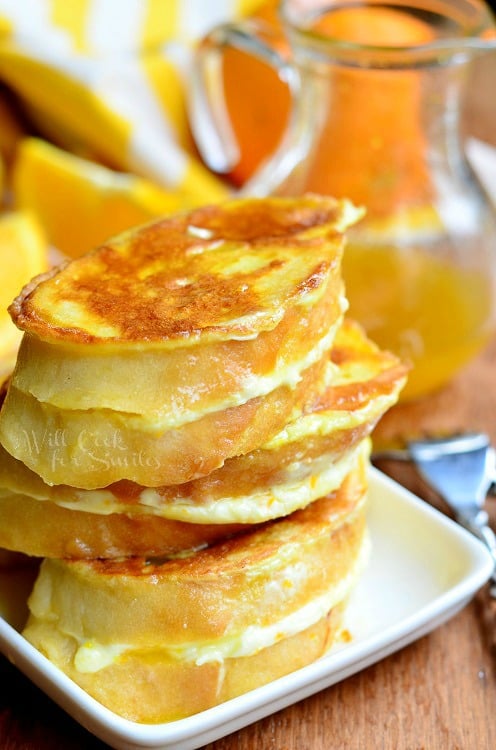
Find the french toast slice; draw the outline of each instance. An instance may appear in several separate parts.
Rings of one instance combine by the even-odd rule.
[[[29,496],[0,491],[1,547],[11,552],[25,550],[24,554],[37,558],[88,559],[115,559],[127,556],[160,555],[170,555],[201,548],[230,537],[246,528],[243,524],[197,524],[172,520],[147,514],[125,513],[100,514],[85,511],[68,509],[49,501],[41,502]]]
[[[93,492],[91,498],[80,497],[70,488],[64,488],[69,499],[59,503],[0,488],[0,547],[32,556],[71,559],[113,559],[130,556],[171,555],[202,548],[273,519],[288,515],[321,497],[324,490],[329,493],[338,488],[348,473],[369,455],[368,441],[361,441],[339,457],[326,455],[314,461],[316,473],[325,465],[322,475],[316,474],[300,480],[293,480],[289,486],[258,487],[252,484],[248,496],[232,495],[197,504],[183,496],[165,503],[168,488],[162,488],[157,499],[147,497],[147,488],[116,486],[100,493]],[[158,509],[150,500],[162,504]]]
[[[27,334],[0,419],[0,443],[50,483],[66,483],[90,490],[123,479],[151,485],[178,484],[212,472],[228,458],[248,452],[271,437],[310,402],[321,385],[325,360],[345,310],[340,267],[345,228],[361,214],[347,202],[310,195],[300,198],[243,199],[201,209],[130,231],[99,249],[41,277],[26,287],[11,307],[12,317]],[[45,459],[45,451],[22,450],[28,436],[37,446],[61,431],[67,434],[71,450],[62,452],[60,462]]]
[[[14,321],[26,331],[13,381],[17,388],[63,409],[106,408],[146,417],[159,429],[174,427],[205,414],[242,403],[293,381],[332,344],[330,328],[341,319],[345,305],[340,270],[344,234],[337,229],[351,220],[353,209],[330,199],[308,197],[304,202],[288,199],[244,199],[151,224],[120,236],[92,253],[44,276],[25,289],[11,307]]]
[[[317,361],[330,347],[346,306],[341,282],[333,277],[303,304],[296,304],[288,310],[274,329],[262,332],[248,339],[230,340],[215,343],[169,347],[165,351],[155,346],[137,346],[120,349],[116,346],[69,345],[59,342],[47,342],[30,333],[24,334],[19,351],[13,381],[18,389],[32,395],[39,401],[64,409],[111,409],[132,416],[140,416],[149,429],[162,430],[176,427],[212,412],[238,405],[258,396],[262,396],[278,387],[296,382],[302,371]]]
[[[23,636],[90,694],[117,713],[138,722],[161,722],[180,718],[209,707],[307,664],[325,652],[338,632],[340,609],[362,570],[368,551],[365,517],[366,469],[364,464],[349,475],[339,490],[284,519],[278,519],[186,557],[164,560],[137,558],[115,561],[72,561],[44,560],[29,603],[31,613]]]
[[[362,214],[348,202],[318,195],[308,195],[297,198],[243,198],[201,208],[128,231],[87,255],[40,276],[26,286],[10,308],[13,319],[19,328],[47,341],[91,345],[93,351],[102,345],[119,350],[138,347],[166,349],[212,342],[247,339],[278,326],[287,310],[319,295],[319,289],[334,274],[339,275],[344,230]]]

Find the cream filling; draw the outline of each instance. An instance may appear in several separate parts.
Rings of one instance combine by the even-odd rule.
[[[263,450],[277,450],[292,442],[301,441],[310,436],[330,434],[332,424],[332,431],[351,429],[364,423],[373,421],[386,411],[396,401],[396,394],[389,394],[376,397],[360,409],[351,411],[347,410],[332,410],[307,414],[289,423],[263,446]]]
[[[293,482],[274,485],[267,490],[254,492],[250,496],[220,498],[208,503],[196,504],[192,501],[178,501],[163,508],[167,518],[195,523],[259,523],[286,515],[304,507],[317,498],[322,497],[339,487],[358,459],[365,451],[365,447],[361,444],[338,462],[331,465],[323,459],[327,466],[320,474],[309,473],[303,478],[299,477]],[[140,496],[140,504],[150,505],[155,511],[159,509],[160,495],[153,489],[144,489]],[[302,470],[298,464],[293,464],[292,471],[296,474],[308,469],[305,465]]]
[[[370,553],[370,539],[366,534],[358,556],[348,573],[328,591],[312,600],[302,607],[278,621],[265,626],[251,625],[239,634],[225,636],[216,640],[178,644],[164,644],[154,647],[150,650],[180,661],[193,662],[198,665],[214,662],[221,663],[226,659],[250,656],[284,639],[295,635],[312,626],[325,616],[335,606],[346,598],[367,563]],[[75,669],[82,673],[95,673],[113,664],[123,656],[143,651],[129,644],[117,644],[103,645],[93,638],[80,642],[74,658]]]
[[[165,503],[157,489],[147,488],[140,493],[139,505],[130,508],[129,504],[121,503],[109,490],[74,491],[76,500],[54,498],[55,504],[69,509],[106,515],[117,513],[141,512],[169,519],[202,524],[259,523],[285,515],[304,507],[317,498],[322,497],[339,487],[347,475],[361,457],[367,458],[370,449],[367,441],[362,441],[338,462],[329,463],[332,457],[324,456],[312,462],[310,466],[304,462],[295,462],[286,470],[289,481],[261,490],[256,489],[248,496],[223,497],[199,504],[188,498],[182,498]]]

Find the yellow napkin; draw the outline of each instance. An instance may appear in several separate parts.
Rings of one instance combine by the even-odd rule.
[[[222,185],[196,158],[188,126],[184,102],[184,88],[187,84],[192,45],[215,24],[254,12],[263,4],[262,0],[91,0],[0,0],[0,78],[18,97],[43,136],[66,149],[114,168],[144,176],[168,189],[202,200],[215,199],[226,193]]]

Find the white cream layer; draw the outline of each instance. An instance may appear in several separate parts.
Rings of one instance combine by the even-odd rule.
[[[194,408],[185,408],[183,398],[179,407],[175,408],[174,404],[168,404],[167,408],[160,409],[146,415],[116,412],[122,416],[123,421],[128,428],[155,433],[161,433],[198,420],[212,413],[218,412],[244,404],[253,399],[265,396],[280,387],[286,386],[294,390],[303,377],[306,370],[318,362],[331,348],[338,329],[342,323],[342,314],[312,349],[301,359],[295,362],[286,363],[280,362],[272,373],[265,375],[252,375],[245,377],[239,388],[223,400],[211,403],[208,407],[204,406],[200,411]],[[343,300],[342,307],[346,307]]]
[[[154,647],[151,651],[182,661],[193,662],[197,665],[213,662],[222,663],[225,659],[249,656],[275,644],[279,641],[297,634],[317,623],[335,606],[345,600],[368,561],[370,550],[370,539],[366,535],[359,554],[348,574],[344,577],[326,593],[319,596],[294,612],[280,620],[267,626],[251,625],[239,634],[226,636],[217,640],[182,644],[164,644],[159,647]],[[82,673],[94,673],[111,665],[124,655],[129,655],[140,650],[128,644],[102,645],[95,639],[88,639],[80,643],[74,658],[75,668]]]
[[[168,519],[202,524],[259,523],[285,515],[299,509],[337,489],[361,457],[367,457],[370,449],[368,441],[362,441],[337,462],[332,462],[332,456],[324,455],[310,463],[295,462],[286,469],[287,481],[260,490],[256,488],[248,495],[220,497],[201,504],[187,498],[181,498],[165,503],[157,490],[152,488],[143,489],[140,495],[138,508],[140,512],[154,515]],[[75,500],[65,497],[52,499],[56,504],[69,509],[105,515],[130,512],[129,504],[119,502],[115,495],[108,490],[78,490],[74,492]]]

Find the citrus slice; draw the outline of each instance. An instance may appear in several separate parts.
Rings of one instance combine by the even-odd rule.
[[[147,180],[134,175],[117,172],[59,149],[45,141],[34,138],[27,138],[21,143],[13,173],[13,187],[15,204],[18,208],[31,210],[37,217],[44,229],[50,243],[58,250],[69,257],[77,257],[99,245],[110,237],[136,225],[144,223],[156,217],[188,207],[182,194],[169,193]]]
[[[48,247],[41,229],[34,217],[25,212],[13,212],[0,217],[0,267],[2,271],[2,282],[0,286],[0,377],[12,366],[21,337],[21,333],[14,325],[10,318],[7,308],[23,287],[31,278],[47,269],[48,265]]]

